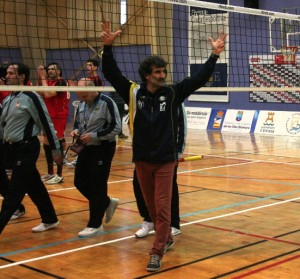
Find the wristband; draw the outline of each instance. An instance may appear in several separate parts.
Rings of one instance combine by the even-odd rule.
[[[211,57],[216,59],[217,60],[220,56],[216,54],[213,53],[212,52]]]

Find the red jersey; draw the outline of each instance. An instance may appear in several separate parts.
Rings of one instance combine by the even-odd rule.
[[[1,104],[3,100],[9,95],[10,95],[11,91],[0,91],[0,102]],[[31,86],[32,84],[33,83],[29,80],[26,84],[27,86]]]
[[[54,96],[50,98],[44,98],[45,103],[47,107],[49,114],[51,118],[67,118],[69,114],[69,109],[70,93],[65,91],[57,91],[57,95]],[[48,80],[47,82],[48,86],[67,86],[67,84],[65,80],[61,79],[53,81],[54,80]]]
[[[102,81],[99,76],[91,76],[93,77],[88,77],[94,82],[95,86],[102,86]]]
[[[0,91],[0,102],[1,104],[3,100],[9,95],[10,95],[11,91]]]

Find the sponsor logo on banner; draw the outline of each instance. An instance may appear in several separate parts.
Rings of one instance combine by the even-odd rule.
[[[236,118],[237,121],[241,121],[243,116],[243,111],[238,111]]]
[[[274,118],[275,112],[268,112],[268,114],[265,120],[260,129],[260,133],[267,133],[274,134],[275,130]]]
[[[188,107],[187,107],[185,107],[186,114],[187,120],[187,124],[188,128],[195,129],[207,129],[207,126],[211,112],[211,108]]]
[[[287,119],[286,125],[286,129],[289,134],[294,135],[299,133],[300,131],[300,113],[293,113],[292,116]]]
[[[213,124],[213,128],[216,128],[217,129],[221,127],[222,120],[224,115],[224,111],[218,111],[215,117],[214,118]]]
[[[255,112],[254,110],[233,110],[229,109],[231,110],[227,110],[225,118],[223,123],[222,130],[223,131],[239,132],[246,133],[250,133]]]

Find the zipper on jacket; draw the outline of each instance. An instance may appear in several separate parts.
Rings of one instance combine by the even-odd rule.
[[[151,127],[152,131],[151,136],[152,137],[151,142],[153,142],[153,137],[154,133],[153,128],[153,120],[154,106],[152,103],[150,108],[151,116]],[[151,148],[150,157],[150,162],[153,162],[153,155],[154,157],[153,152],[153,147]]]

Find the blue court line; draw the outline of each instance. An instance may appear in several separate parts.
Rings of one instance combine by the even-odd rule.
[[[13,251],[8,252],[0,254],[0,260],[2,257],[6,257],[10,256],[27,252],[34,251],[45,248],[50,247],[54,247],[54,246],[68,243],[80,240],[84,240],[90,238],[103,235],[122,231],[130,229],[140,227],[141,225],[139,224],[134,225],[120,228],[118,229],[105,231],[94,235],[89,237],[77,237],[61,241],[53,242],[46,244],[41,245],[34,247],[24,249]]]
[[[267,200],[272,199],[279,198],[288,195],[295,194],[300,192],[300,189],[294,191],[278,194],[266,197],[260,198],[253,200],[245,201],[228,205],[221,206],[214,208],[203,210],[196,212],[185,214],[184,214],[179,217],[186,217],[198,215],[205,213],[207,213],[217,211],[234,207],[242,205],[252,204],[258,202]]]
[[[255,199],[256,200],[245,201],[241,202],[218,207],[199,211],[191,213],[184,214],[179,217],[183,218],[181,217],[186,217],[198,215],[205,213],[213,212],[242,205],[245,205],[254,203],[270,199],[279,198],[288,195],[298,193],[300,192],[300,189],[294,191],[283,193],[278,194],[261,198]],[[238,179],[248,180],[255,181],[262,183],[270,183],[284,185],[289,186],[300,187],[300,185],[298,184],[285,182],[274,180],[266,180],[254,178],[246,178],[241,176],[237,176],[219,175],[215,175],[214,173],[213,177],[220,177]],[[208,175],[212,176],[211,173],[207,173],[207,176]],[[206,174],[205,173],[200,170],[198,171],[202,173]],[[215,189],[208,189],[206,190],[211,190],[213,191]],[[232,192],[232,194],[237,194],[233,192]]]
[[[298,193],[300,192],[300,189],[294,191],[278,194],[266,197],[232,204],[213,208],[199,211],[191,213],[181,215],[180,218],[185,217],[198,215],[210,212],[214,212],[220,210],[226,209],[227,208],[231,208],[242,205],[251,204],[262,201],[285,196],[293,194]],[[0,254],[0,258],[2,257],[6,257],[27,252],[34,251],[45,248],[72,242],[80,240],[84,240],[91,237],[75,237],[75,238],[68,239],[61,241],[53,242],[46,244],[19,250],[13,251],[8,252]],[[100,237],[100,235],[113,233],[128,230],[134,228],[140,227],[140,224],[135,224],[137,225],[128,226],[113,230],[106,231],[98,234]],[[96,237],[98,235],[93,235],[95,236],[90,236],[92,237]]]

